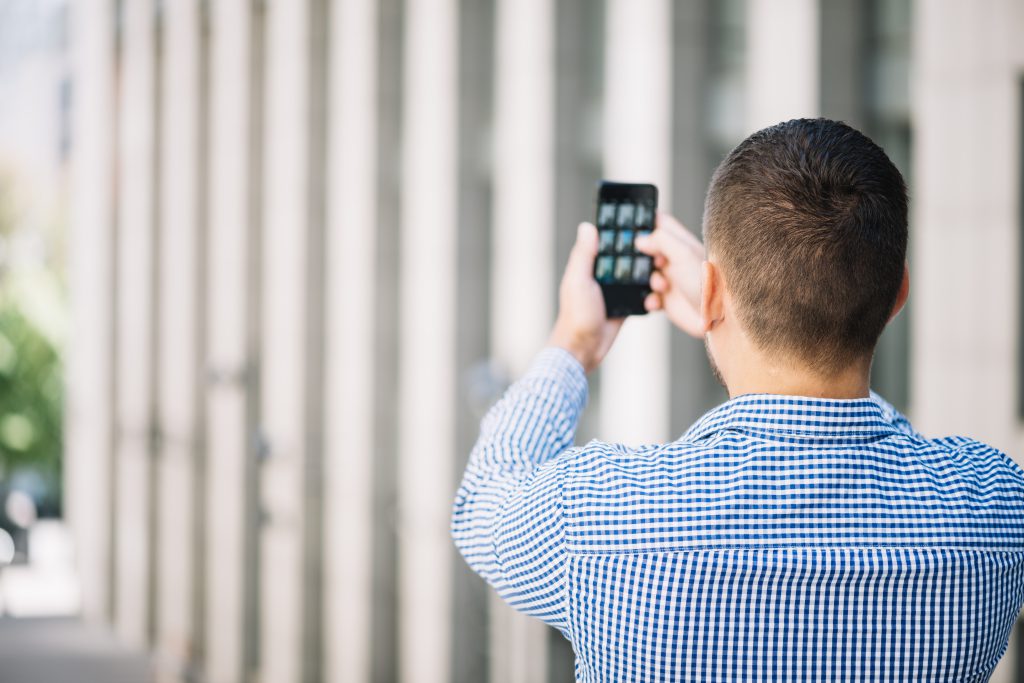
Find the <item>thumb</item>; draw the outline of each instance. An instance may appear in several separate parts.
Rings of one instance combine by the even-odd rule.
[[[585,277],[590,277],[594,266],[594,261],[598,251],[598,236],[596,227],[592,223],[584,222],[579,224],[575,243],[570,254],[567,270],[576,278]]]

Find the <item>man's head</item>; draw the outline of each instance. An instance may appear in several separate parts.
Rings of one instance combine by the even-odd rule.
[[[781,365],[801,367],[821,377],[834,377],[852,366],[867,367],[880,334],[906,297],[905,269],[908,201],[904,179],[883,151],[867,137],[843,123],[822,119],[791,120],[754,133],[730,152],[714,173],[707,195],[704,216],[704,238],[712,268],[705,268],[704,287],[719,292],[705,292],[705,308],[726,305],[739,321],[743,336],[764,356]],[[716,311],[704,310],[712,319]]]

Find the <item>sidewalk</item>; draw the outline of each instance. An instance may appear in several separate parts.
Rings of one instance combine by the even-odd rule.
[[[0,683],[60,683],[65,681],[79,683],[148,683],[152,679],[148,659],[144,653],[127,649],[116,641],[112,635],[100,628],[86,625],[74,618],[16,618],[2,617],[0,621]]]

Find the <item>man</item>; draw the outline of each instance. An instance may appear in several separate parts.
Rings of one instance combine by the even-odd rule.
[[[869,390],[869,370],[878,336],[907,300],[907,198],[903,179],[881,149],[845,124],[821,119],[789,121],[751,135],[727,156],[713,175],[704,212],[705,247],[676,220],[661,214],[656,231],[637,245],[656,260],[647,309],[662,310],[678,328],[705,341],[709,360],[731,397],[671,443],[632,448],[596,441],[570,449],[587,393],[585,374],[600,365],[623,322],[606,319],[600,289],[591,276],[598,241],[593,225],[581,225],[560,289],[560,311],[548,344],[528,371],[488,413],[454,502],[452,532],[465,560],[514,607],[557,627],[574,646],[578,681],[986,681],[1003,653],[1024,595],[1024,472],[1002,452],[966,437],[925,439],[894,408]]]

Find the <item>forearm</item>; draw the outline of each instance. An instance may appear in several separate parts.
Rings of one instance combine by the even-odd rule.
[[[564,349],[547,347],[537,356],[524,376],[510,386],[503,396],[488,412],[481,423],[480,434],[469,459],[467,470],[495,477],[519,479],[547,460],[561,452],[572,443],[577,423],[587,398],[587,384],[581,365]]]
[[[453,508],[452,531],[456,544],[470,565],[495,586],[501,582],[494,552],[497,534],[508,498],[529,484],[537,469],[564,451],[572,444],[578,420],[587,399],[587,385],[583,369],[579,362],[563,349],[546,348],[537,357],[525,375],[511,386],[483,419],[479,438],[471,453],[461,485],[456,495]],[[541,501],[539,505],[554,508],[557,504],[553,492],[550,502]]]
[[[479,439],[473,449],[453,505],[451,530],[456,545],[466,562],[517,610],[533,615],[567,633],[569,625],[565,608],[567,555],[563,493],[571,454],[565,453],[574,438],[577,422],[588,397],[585,371],[596,367],[610,347],[622,324],[622,319],[608,320],[600,287],[592,276],[598,248],[598,232],[592,224],[582,223],[559,289],[559,314],[547,348],[540,353],[523,378],[513,384],[482,421]]]

